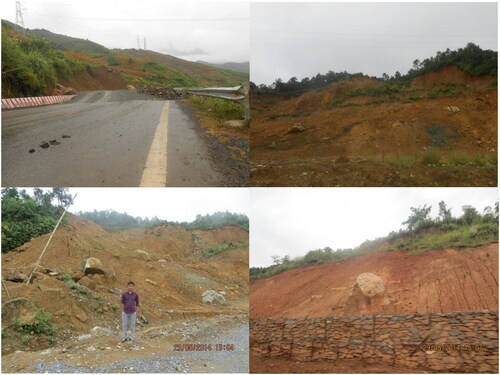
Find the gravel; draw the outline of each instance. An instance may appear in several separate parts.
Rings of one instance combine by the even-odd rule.
[[[132,373],[176,373],[180,372],[185,373],[190,371],[190,366],[181,360],[166,356],[157,355],[151,357],[127,359],[115,362],[108,366],[94,366],[90,367],[76,366],[69,366],[59,362],[47,363],[41,362],[37,362],[27,369],[28,372],[53,373],[117,373],[121,372]],[[177,367],[182,368],[181,372],[176,370]]]
[[[249,329],[248,322],[243,322],[230,329],[220,327],[213,330],[204,331],[205,323],[194,327],[190,324],[183,325],[185,331],[190,332],[185,337],[190,339],[178,344],[211,344],[212,351],[175,351],[166,355],[157,354],[120,360],[107,365],[85,366],[80,364],[70,365],[57,361],[36,361],[28,368],[22,371],[30,373],[185,373],[189,372],[224,373],[249,373]],[[234,345],[234,351],[222,350],[218,351],[214,348],[216,344],[226,345],[230,344]],[[198,338],[191,338],[195,331]]]

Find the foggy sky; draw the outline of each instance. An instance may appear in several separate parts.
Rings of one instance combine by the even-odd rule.
[[[145,36],[147,49],[176,56],[191,61],[202,60],[215,63],[226,62],[241,62],[249,60],[249,3],[242,1],[231,2],[143,0],[139,1],[125,0],[116,1],[104,0],[21,0],[26,9],[24,17],[25,26],[30,29],[43,28],[55,33],[91,40],[108,48],[137,48],[137,37],[140,37],[141,49]],[[2,18],[14,22],[16,14],[15,0],[1,0]]]
[[[305,255],[308,251],[329,246],[335,250],[356,247],[366,240],[370,240],[387,235],[404,227],[402,223],[411,215],[410,207],[418,207],[425,204],[433,206],[430,217],[437,218],[439,201],[444,200],[454,217],[462,215],[462,205],[472,205],[482,213],[485,206],[493,206],[498,199],[498,189],[488,188],[287,188],[257,189],[253,188],[250,193],[251,198],[250,221],[250,267],[268,266],[272,264],[271,255],[298,257]]]
[[[321,73],[347,71],[351,73],[359,72],[380,77],[385,72],[392,76],[396,71],[406,75],[415,59],[423,60],[449,48],[453,50],[464,47],[469,41],[478,44],[481,48],[497,50],[497,3],[250,3],[250,36],[251,68],[250,79],[257,84],[271,84],[277,77],[287,81],[294,76],[300,79]]]
[[[70,195],[78,194],[69,211],[75,214],[80,211],[107,210],[114,210],[118,212],[125,212],[135,217],[150,218],[156,216],[161,219],[170,221],[189,222],[195,220],[197,214],[205,215],[220,211],[228,211],[234,213],[249,214],[249,190],[245,188],[168,188],[164,189],[156,188],[69,188]],[[26,188],[27,192],[32,195],[32,189]]]

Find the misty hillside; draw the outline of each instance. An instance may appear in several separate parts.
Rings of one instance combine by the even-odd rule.
[[[211,63],[199,60],[195,62],[214,67],[236,71],[245,73],[249,73],[250,66],[250,62],[230,62],[217,64],[215,63]]]
[[[188,61],[149,50],[121,49],[110,49],[89,40],[53,33],[48,30],[34,30],[24,29],[2,19],[2,98],[52,95],[57,83],[63,83],[78,90],[107,89],[114,89],[114,87],[106,87],[106,82],[99,73],[101,68],[107,68],[119,74],[126,83],[135,86],[143,85],[181,87],[236,86],[248,81],[248,73],[237,72]]]

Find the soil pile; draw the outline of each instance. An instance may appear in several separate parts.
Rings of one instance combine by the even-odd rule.
[[[186,97],[186,92],[182,90],[169,87],[161,87],[145,86],[138,89],[138,92],[154,96],[160,99],[165,100],[178,100]]]
[[[120,339],[120,296],[129,280],[135,281],[142,304],[139,331],[154,326],[185,320],[207,319],[221,315],[236,316],[246,316],[248,311],[248,232],[233,226],[204,231],[190,231],[180,226],[166,225],[150,228],[141,228],[120,232],[108,233],[100,226],[88,220],[69,214],[69,224],[58,229],[29,285],[20,282],[19,274],[26,275],[31,271],[50,234],[36,238],[2,257],[2,272],[5,282],[9,295],[2,288],[2,299],[4,303],[14,298],[25,298],[52,315],[52,320],[59,330],[55,339],[59,345],[74,341],[76,336],[83,334],[93,334],[94,327],[103,327],[109,340],[116,342]],[[39,350],[50,346],[50,342],[34,335],[22,345],[19,335],[9,327],[7,335],[2,341],[2,353],[7,354],[19,349]],[[202,294],[208,290],[212,290],[224,296],[224,304],[202,303]],[[83,264],[90,258],[99,259],[92,265],[93,273],[84,274]],[[2,321],[2,327],[12,326],[13,322]]]
[[[85,71],[76,74],[69,80],[60,80],[59,83],[63,86],[68,86],[77,90],[78,91],[105,90],[110,90],[127,89],[127,83],[120,73],[113,69],[102,66],[94,68],[94,71],[92,75]]]
[[[281,317],[291,318],[385,314],[431,313],[482,310],[496,310],[498,306],[498,242],[479,248],[459,251],[452,249],[441,251],[428,251],[422,254],[412,255],[405,251],[383,251],[343,261],[291,270],[272,277],[251,282],[250,295],[250,318]],[[364,273],[371,273],[370,279],[377,281],[371,288],[378,293],[366,293],[366,280],[357,278]],[[383,284],[378,285],[378,277]]]
[[[429,72],[415,77],[411,84],[412,87],[420,87],[431,88],[439,84],[445,84],[451,82],[458,84],[476,88],[487,87],[492,82],[496,81],[498,77],[491,75],[475,76],[465,72],[455,65],[448,65],[435,72]]]
[[[497,122],[497,94],[492,85],[496,77],[474,77],[452,66],[416,78],[412,86],[391,88],[391,85],[365,77],[355,77],[292,98],[264,95],[252,95],[253,116],[250,130],[252,157],[251,181],[253,186],[477,186],[496,186]],[[291,131],[299,126],[304,131],[298,132]]]

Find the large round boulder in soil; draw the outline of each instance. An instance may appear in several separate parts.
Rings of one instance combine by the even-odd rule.
[[[147,252],[143,250],[139,249],[138,249],[133,252],[135,258],[141,259],[145,261],[150,261],[151,259],[151,255]]]
[[[25,325],[32,324],[36,320],[37,308],[35,304],[31,301],[26,298],[22,297],[10,300],[2,304],[2,326],[11,327],[16,319],[19,325]]]
[[[104,275],[105,271],[99,259],[94,257],[92,257],[82,262],[81,267],[82,272],[86,275],[93,274],[99,274]]]
[[[370,298],[385,292],[385,287],[383,282],[381,278],[371,273],[361,273],[357,278],[357,283],[363,295]]]
[[[209,303],[213,305],[225,304],[225,299],[223,295],[215,291],[211,290],[205,290],[202,295],[201,302],[205,303]]]

